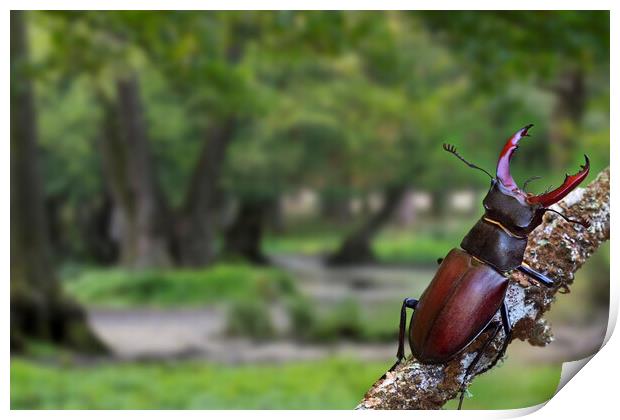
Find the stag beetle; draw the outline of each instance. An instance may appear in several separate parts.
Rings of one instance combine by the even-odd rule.
[[[490,189],[483,201],[484,214],[464,238],[458,248],[452,249],[445,258],[437,260],[440,265],[437,272],[419,300],[411,298],[404,299],[401,310],[397,361],[391,371],[403,360],[407,308],[414,309],[409,328],[409,343],[413,355],[420,363],[431,364],[444,363],[458,356],[483,332],[492,332],[469,365],[463,378],[458,409],[462,406],[466,380],[474,370],[485,350],[503,328],[506,338],[503,347],[495,359],[485,370],[492,368],[504,354],[511,335],[509,312],[504,299],[509,283],[509,275],[514,270],[520,271],[546,287],[554,288],[562,286],[544,274],[536,271],[523,262],[528,234],[542,223],[544,212],[551,211],[557,213],[569,222],[582,224],[587,227],[587,223],[569,219],[548,207],[562,199],[581,183],[589,173],[589,159],[585,155],[585,163],[575,175],[567,175],[562,185],[555,190],[538,195],[525,193],[525,184],[521,190],[511,176],[509,164],[514,152],[518,148],[520,140],[529,135],[530,124],[516,132],[506,143],[499,156],[495,178],[483,169],[469,162],[459,155],[454,146],[445,144],[443,148],[454,155],[470,167],[485,172],[491,179]],[[501,322],[493,320],[499,310]]]

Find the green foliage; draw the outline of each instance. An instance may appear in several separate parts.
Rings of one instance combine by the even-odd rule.
[[[330,343],[345,340],[360,342],[393,342],[397,339],[399,314],[398,309],[401,302],[396,302],[378,307],[373,305],[371,309],[362,308],[360,303],[353,299],[346,299],[325,312],[318,311],[311,301],[304,299],[297,299],[294,305],[289,307],[289,313],[292,323],[292,336],[301,340],[316,343]]]
[[[395,347],[398,339],[400,315],[400,307],[402,303],[402,298],[392,302],[374,305],[363,309],[361,319],[362,317],[363,331],[362,340],[366,342],[388,343],[392,343]]]
[[[260,299],[249,296],[245,299],[234,302],[228,307],[226,332],[230,335],[236,336],[237,335],[248,337],[258,340],[263,340],[275,337],[275,330],[272,321],[268,303]]]
[[[551,79],[568,66],[579,66],[597,70],[604,70],[604,65],[609,59],[609,11],[508,11],[504,12],[488,11],[456,11],[448,12],[429,11],[420,13],[422,20],[434,31],[440,39],[449,43],[454,47],[455,52],[465,58],[462,63],[482,81],[479,87],[490,84],[494,87],[503,80],[512,77],[534,77],[539,79]],[[603,63],[603,68],[596,67]]]
[[[258,268],[246,265],[231,265],[221,264],[205,270],[136,271],[115,269],[103,270],[87,270],[65,281],[66,290],[84,304],[99,306],[126,307],[135,305],[160,306],[200,305],[225,301],[242,301],[250,296],[261,300],[268,301],[295,294],[295,286],[291,278],[280,270],[269,268]]]
[[[465,157],[492,172],[500,144],[518,128],[532,121],[536,126],[531,139],[523,143],[513,163],[515,178],[521,181],[532,175],[548,175],[555,157],[549,140],[558,128],[554,123],[555,87],[564,69],[580,68],[586,85],[582,127],[567,127],[566,164],[581,164],[584,151],[591,157],[593,174],[609,163],[609,12],[558,11],[534,12],[328,12],[280,11],[198,12],[150,11],[71,12],[31,12],[32,52],[46,192],[61,200],[62,226],[71,233],[63,241],[80,242],[81,203],[100,203],[106,190],[96,145],[102,134],[100,97],[114,98],[115,79],[130,72],[138,76],[157,176],[173,210],[184,204],[200,150],[214,125],[233,115],[237,121],[234,140],[227,151],[222,186],[228,196],[275,197],[307,187],[321,194],[336,191],[347,197],[381,191],[394,183],[434,192],[449,188],[484,187],[486,180],[440,149],[443,142],[454,143]],[[389,246],[380,245],[376,251],[390,255]],[[337,246],[326,238],[324,252]],[[537,193],[549,184],[534,184]],[[318,241],[306,248],[319,249]]]
[[[552,397],[558,384],[562,366],[550,366],[540,365],[514,366],[503,366],[477,377],[469,390],[471,397],[464,400],[464,408],[470,410],[496,410],[500,409],[530,407],[546,401]],[[444,409],[457,409],[459,400],[452,400],[445,405]]]
[[[79,79],[67,86],[39,85],[38,104],[43,111],[40,115],[40,143],[45,153],[43,173],[46,183],[47,195],[52,196],[65,195],[75,203],[88,198],[99,191],[102,183],[99,158],[96,149],[97,123],[100,111],[94,106],[89,85],[84,79]]]
[[[11,363],[11,409],[352,409],[373,382],[383,374],[390,361],[372,362],[350,359],[330,359],[319,361],[273,365],[224,366],[201,362],[97,364],[92,366],[68,363],[60,365],[38,363],[24,359],[13,359]],[[527,407],[546,401],[555,391],[561,370],[560,366],[507,364],[477,378],[470,390],[474,397],[465,401],[465,409],[502,409]],[[447,407],[455,408],[452,401]]]
[[[311,300],[301,296],[298,296],[287,300],[286,306],[290,321],[290,328],[289,335],[297,340],[308,341],[312,339],[320,321],[316,312],[315,306]]]
[[[437,259],[446,255],[449,250],[457,246],[462,236],[457,233],[444,238],[426,234],[407,231],[402,231],[398,232],[393,231],[382,233],[373,244],[373,247],[379,260],[383,262],[418,264],[435,264]]]
[[[373,243],[373,248],[378,258],[380,263],[435,264],[436,260],[446,254],[451,248],[455,247],[472,224],[468,219],[459,222],[458,226],[447,229],[397,229],[387,229],[378,236]],[[319,255],[335,250],[346,232],[341,229],[318,225],[314,225],[311,231],[293,231],[275,236],[268,236],[264,242],[264,249],[269,253]]]
[[[360,308],[358,303],[352,299],[345,299],[334,308],[317,323],[315,325],[315,329],[310,331],[311,340],[323,342],[340,339],[351,340],[359,340],[363,338],[365,329],[363,322]]]
[[[346,299],[335,307],[325,311],[318,310],[316,303],[307,298],[299,296],[288,300],[286,306],[290,319],[291,325],[290,336],[304,342],[323,343],[334,342],[340,340],[347,340],[369,342],[394,342],[397,336],[398,310],[399,302],[383,305],[378,308],[374,305],[370,310],[360,307],[359,303],[352,299]]]

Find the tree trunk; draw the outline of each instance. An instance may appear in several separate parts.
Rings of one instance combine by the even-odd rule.
[[[264,224],[271,202],[269,200],[245,198],[241,201],[235,220],[226,233],[224,251],[225,255],[235,257],[241,257],[252,263],[259,264],[267,264],[268,260],[261,250],[261,242],[263,236]]]
[[[104,135],[100,142],[100,146],[106,180],[113,199],[115,208],[114,235],[120,244],[121,263],[127,267],[140,268],[169,266],[171,262],[169,250],[169,226],[166,206],[156,178],[147,136],[142,105],[140,99],[138,79],[134,76],[118,79],[116,103],[108,103],[102,98],[105,111],[104,124]]]
[[[44,199],[45,218],[48,225],[48,237],[50,238],[50,242],[53,259],[55,259],[73,255],[74,248],[72,249],[70,242],[64,232],[61,214],[66,201],[66,195],[61,193],[59,194],[48,194]]]
[[[175,247],[178,259],[181,265],[195,267],[204,266],[212,262],[215,256],[214,242],[219,226],[219,215],[223,202],[223,194],[220,188],[220,184],[226,152],[235,135],[237,119],[231,116],[220,123],[214,123],[205,142],[185,197],[184,205],[177,219],[175,237]]]
[[[323,219],[339,223],[343,223],[351,220],[352,214],[350,206],[350,197],[345,194],[338,194],[327,191],[321,195],[320,205],[321,203],[321,215]]]
[[[568,163],[570,156],[571,144],[577,133],[582,121],[585,109],[585,104],[587,95],[583,71],[579,68],[566,71],[560,75],[559,80],[551,89],[555,96],[555,103],[551,114],[550,135],[550,152],[551,166],[554,171],[564,171]]]
[[[11,215],[11,308],[11,349],[17,351],[26,349],[28,339],[44,340],[85,350],[102,350],[103,346],[90,330],[87,324],[84,312],[73,302],[62,295],[60,284],[54,273],[44,205],[43,192],[38,165],[37,148],[36,115],[32,85],[28,75],[28,44],[23,11],[11,11],[10,19],[11,23],[11,141],[11,199],[10,203]]]
[[[524,261],[539,272],[545,273],[567,287],[573,282],[574,274],[603,242],[609,240],[610,228],[609,169],[605,169],[586,189],[578,188],[559,203],[563,213],[573,219],[590,221],[590,227],[586,229],[579,225],[568,223],[556,214],[547,213],[543,224],[530,235]],[[492,367],[494,361],[503,348],[507,338],[502,330],[486,349],[482,349],[482,343],[489,335],[484,334],[473,342],[461,355],[444,364],[422,364],[411,358],[401,363],[377,381],[366,394],[357,409],[439,409],[448,401],[456,397],[461,389],[466,368],[479,351],[483,351],[477,368],[465,381],[465,385],[469,385],[475,376]],[[542,316],[555,300],[558,289],[549,289],[532,284],[529,278],[516,271],[510,277],[511,281],[505,299],[513,329],[512,337],[528,341],[533,345],[544,346],[552,340],[550,328]]]
[[[76,215],[78,227],[78,233],[81,239],[81,244],[85,254],[84,257],[88,258],[100,265],[109,265],[118,260],[119,256],[118,244],[111,236],[111,229],[114,207],[112,199],[108,193],[104,192],[99,196],[85,203],[76,210]]]
[[[283,233],[286,229],[286,223],[282,206],[281,200],[279,196],[269,199],[266,205],[266,213],[265,215],[266,219],[265,223],[268,228],[273,232],[279,233]]]
[[[328,257],[327,263],[331,265],[346,265],[372,262],[376,260],[374,253],[371,246],[372,241],[376,235],[397,209],[405,195],[407,188],[404,184],[396,186],[389,187],[386,192],[384,202],[382,208],[375,214],[371,216],[369,220],[345,239],[337,252]]]
[[[206,135],[205,141],[185,196],[184,203],[176,218],[173,247],[176,259],[182,266],[199,267],[210,264],[216,256],[215,239],[221,224],[220,218],[224,205],[224,196],[220,186],[225,158],[229,147],[236,134],[239,121],[238,115],[233,113],[215,118]],[[234,66],[238,64],[244,55],[245,40],[257,39],[258,35],[253,26],[245,21],[234,23],[231,27],[229,42],[226,48],[226,59],[229,65]]]

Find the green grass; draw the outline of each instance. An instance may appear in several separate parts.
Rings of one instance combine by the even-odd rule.
[[[236,263],[222,263],[208,269],[198,270],[161,270],[135,271],[119,269],[84,269],[71,273],[68,269],[65,277],[65,289],[82,304],[112,307],[145,306],[160,306],[199,305],[221,301],[236,302],[249,296],[270,299],[289,294],[294,294],[294,282],[289,275],[279,269],[258,267]],[[401,232],[389,230],[378,236],[374,246],[380,261],[432,264],[454,246],[452,235],[440,235],[430,232],[413,233],[408,231]],[[335,229],[329,232],[318,230],[295,232],[284,236],[268,237],[263,246],[268,253],[297,253],[308,254],[327,253],[336,248],[344,234]]]
[[[312,301],[306,299],[298,301],[296,306],[290,305],[289,312],[292,316],[294,324],[293,332],[297,338],[315,343],[328,343],[344,339],[361,342],[397,342],[398,336],[398,325],[402,300],[398,299],[393,302],[366,307],[352,299],[344,299],[337,305],[326,310],[318,312],[314,308]]]
[[[351,409],[357,404],[371,384],[384,372],[389,363],[337,359],[269,365],[222,366],[203,362],[101,364],[89,366],[79,366],[67,363],[61,365],[47,364],[14,358],[11,362],[11,409]],[[559,380],[560,370],[557,366],[524,365],[507,365],[477,378],[470,390],[474,397],[466,399],[464,407],[468,409],[502,409],[526,407],[544,402],[553,394]],[[454,408],[452,401],[448,407]]]
[[[460,233],[449,232],[425,231],[414,232],[410,230],[399,231],[394,229],[389,229],[382,232],[373,243],[373,248],[380,262],[387,263],[434,264],[438,258],[443,257],[452,248],[459,245]],[[268,236],[263,245],[266,253],[285,253],[315,255],[324,255],[335,251],[347,233],[336,230],[320,230],[305,232],[294,232],[279,236]]]
[[[246,299],[250,296],[267,300],[275,299],[281,296],[295,294],[295,282],[285,273],[275,268],[261,268],[244,265],[220,264],[208,269],[200,270],[132,271],[117,269],[106,269],[86,270],[65,281],[65,289],[80,302],[89,305],[116,307],[143,306],[176,306],[199,305],[222,301],[233,302]]]
[[[560,379],[561,365],[521,365],[514,363],[514,360],[508,359],[506,366],[502,366],[477,377],[469,389],[471,397],[464,400],[463,407],[467,409],[507,409],[528,407],[542,403],[550,399],[554,394]],[[456,409],[459,402],[455,399],[446,404],[445,409]]]
[[[414,233],[406,231],[399,232],[393,231],[388,231],[379,235],[373,244],[373,248],[379,261],[389,263],[435,264],[438,258],[444,257],[452,248],[457,247],[460,241],[452,235],[445,237],[440,237],[426,233]]]
[[[363,308],[361,316],[363,327],[364,340],[378,342],[397,342],[398,332],[398,328],[400,317],[400,307],[402,303],[402,299],[398,299],[393,302],[377,304],[370,308]]]

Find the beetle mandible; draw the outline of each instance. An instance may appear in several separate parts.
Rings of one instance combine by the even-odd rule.
[[[462,241],[459,248],[452,249],[444,259],[438,259],[439,268],[431,282],[419,299],[405,298],[401,310],[397,361],[392,370],[404,359],[404,347],[407,307],[414,310],[410,323],[408,339],[413,356],[420,362],[426,364],[444,363],[461,354],[481,333],[490,331],[490,335],[467,368],[463,380],[458,409],[462,404],[466,380],[474,370],[485,350],[503,328],[506,337],[503,347],[496,358],[485,370],[491,369],[503,355],[510,340],[512,326],[509,317],[509,312],[504,299],[509,283],[509,275],[514,270],[518,270],[545,286],[553,288],[563,286],[546,275],[536,271],[523,262],[528,235],[542,222],[544,213],[550,211],[557,213],[571,223],[578,223],[587,227],[587,223],[569,219],[549,207],[566,196],[586,178],[590,170],[589,159],[585,155],[585,163],[575,175],[567,175],[562,185],[555,190],[538,195],[529,194],[524,191],[528,179],[521,190],[511,176],[509,164],[513,154],[533,124],[529,124],[510,137],[500,153],[495,178],[483,169],[469,162],[459,155],[454,146],[444,144],[444,148],[472,168],[485,172],[491,179],[490,189],[483,201],[484,214]],[[493,320],[499,310],[501,322]]]

